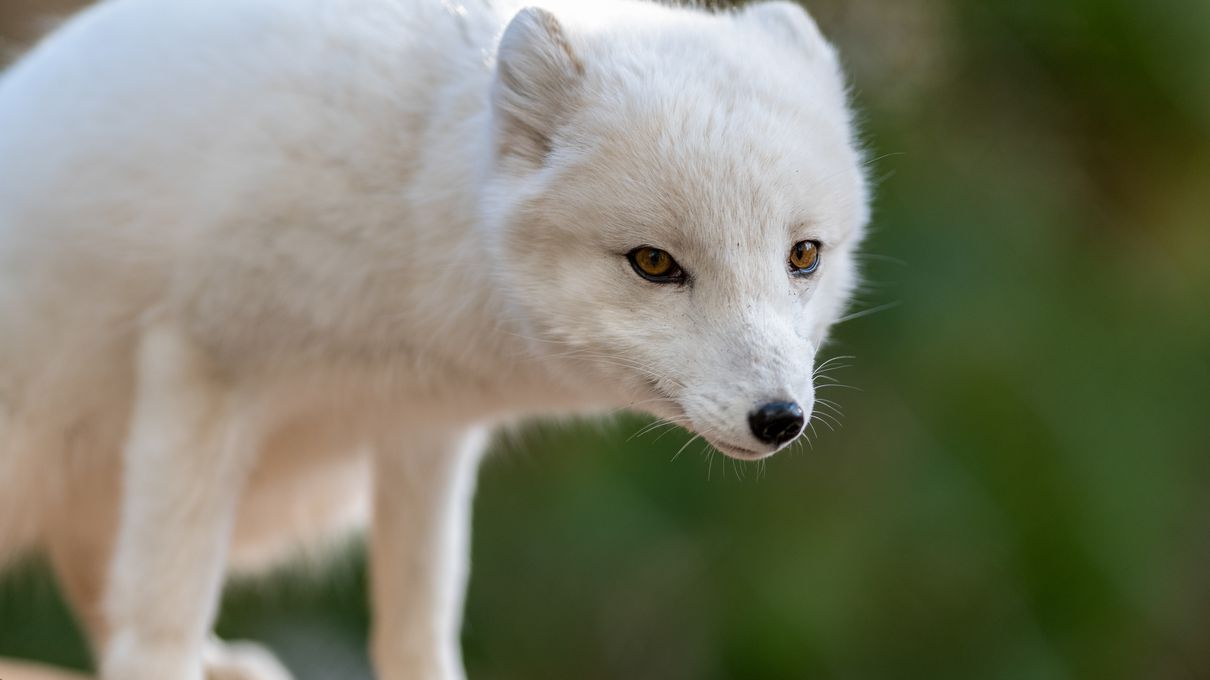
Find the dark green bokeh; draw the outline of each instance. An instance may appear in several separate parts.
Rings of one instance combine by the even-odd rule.
[[[463,639],[472,678],[657,678],[1198,679],[1210,672],[1210,324],[1210,4],[1201,0],[865,0],[821,0],[811,6],[849,63],[879,191],[860,310],[894,302],[899,306],[839,326],[828,354],[856,356],[833,375],[859,390],[823,390],[846,411],[836,432],[821,422],[815,448],[782,455],[761,468],[705,459],[696,442],[670,463],[689,436],[663,431],[629,439],[646,421],[625,417],[606,424],[546,426],[512,434],[485,467],[477,506],[474,572]],[[219,627],[223,635],[266,639],[304,679],[369,677],[363,647],[368,622],[359,550],[328,569],[233,586]],[[80,666],[88,659],[48,576],[30,567],[0,585],[0,653]]]

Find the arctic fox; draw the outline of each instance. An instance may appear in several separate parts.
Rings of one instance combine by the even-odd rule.
[[[280,680],[289,674],[261,649],[218,643],[209,634],[226,571],[264,566],[299,545],[368,520],[372,553],[373,659],[383,680],[463,678],[458,644],[472,491],[478,458],[491,428],[523,417],[632,408],[684,425],[730,456],[748,461],[770,455],[798,436],[812,413],[814,356],[855,285],[853,254],[868,217],[866,187],[837,56],[805,12],[792,2],[768,2],[725,13],[636,2],[552,2],[521,9],[483,0],[107,0],[69,21],[0,79],[0,555],[45,551],[94,646],[103,680]]]

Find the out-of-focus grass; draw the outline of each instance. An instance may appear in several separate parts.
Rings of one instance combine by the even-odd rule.
[[[545,426],[510,437],[484,469],[476,523],[475,562],[464,636],[468,665],[474,678],[815,678],[1192,679],[1210,675],[1210,500],[1210,254],[1210,3],[1195,1],[888,0],[851,3],[822,0],[812,5],[851,66],[879,188],[862,306],[898,302],[898,307],[841,325],[829,353],[857,356],[836,377],[861,389],[823,391],[846,410],[840,430],[822,428],[814,448],[775,458],[765,470],[703,459],[695,445],[670,463],[688,437],[679,431],[628,439],[645,421],[625,417],[602,426]],[[269,640],[305,678],[367,677],[363,643],[368,624],[360,557],[343,557],[333,574],[293,576],[234,587],[224,611],[220,632]],[[78,664],[86,658],[48,579],[38,571],[8,577],[0,589],[0,653]]]

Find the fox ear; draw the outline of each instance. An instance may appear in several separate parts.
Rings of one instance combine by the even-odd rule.
[[[575,102],[584,67],[572,48],[561,25],[554,15],[544,9],[524,8],[516,15],[505,29],[498,48],[496,77],[493,90],[493,104],[499,138],[499,147],[502,154],[518,154],[540,163],[549,152],[553,135]]]
[[[834,57],[834,50],[823,36],[817,25],[802,6],[794,2],[782,1],[760,3],[748,6],[741,14],[742,18],[757,24],[777,38],[797,46],[815,56]]]

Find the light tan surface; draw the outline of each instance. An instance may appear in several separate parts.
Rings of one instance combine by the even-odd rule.
[[[20,663],[7,660],[0,660],[0,680],[91,680],[85,676],[67,672],[40,665]]]

